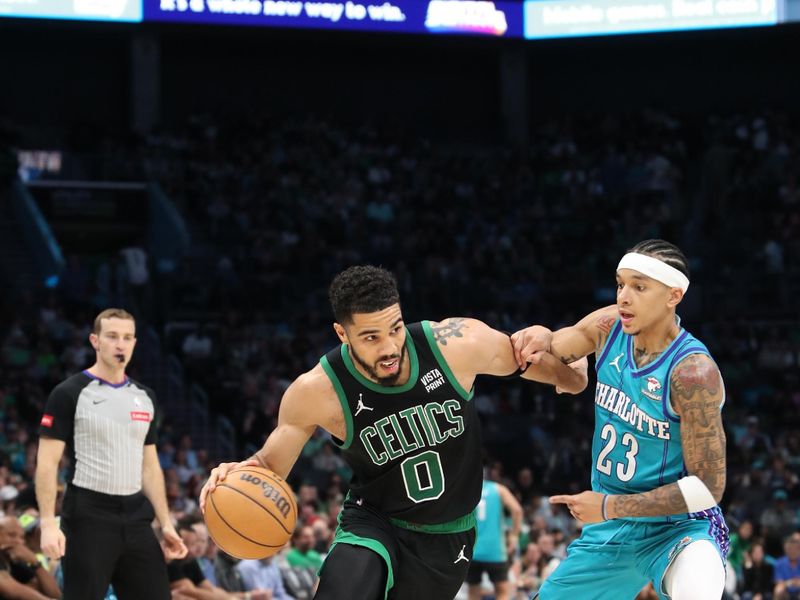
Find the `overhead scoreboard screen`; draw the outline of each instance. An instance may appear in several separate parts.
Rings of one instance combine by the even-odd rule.
[[[0,0],[0,17],[115,21],[214,24],[356,31],[522,38],[539,39],[681,30],[773,25],[800,13],[800,0]]]
[[[341,1],[319,0],[144,0],[144,20],[178,22],[255,25],[320,29],[336,29],[356,31],[374,31],[408,33],[461,34],[514,37],[522,37],[523,30],[521,5],[518,1],[404,0],[351,0]]]
[[[61,19],[95,21],[142,22],[142,0],[0,0],[0,17]]]
[[[532,39],[621,34],[700,29],[727,28],[774,25],[781,20],[783,9],[781,0],[526,0],[524,7],[525,38]]]

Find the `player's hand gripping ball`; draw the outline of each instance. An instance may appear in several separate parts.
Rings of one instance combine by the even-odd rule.
[[[242,559],[259,559],[271,556],[278,552],[290,538],[295,528],[297,517],[297,507],[294,493],[282,478],[264,467],[247,466],[230,472],[206,497],[204,517],[210,535],[218,547],[231,556]]]

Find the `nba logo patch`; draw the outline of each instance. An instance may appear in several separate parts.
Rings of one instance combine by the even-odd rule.
[[[149,422],[151,421],[151,417],[150,413],[141,411],[133,411],[130,413],[132,421],[138,421]]]
[[[52,415],[44,414],[41,420],[40,425],[43,426],[50,428],[53,424],[53,417]]]
[[[646,379],[646,388],[642,388],[641,391],[645,396],[653,400],[657,401],[661,401],[662,397],[662,394],[658,393],[662,388],[662,384],[660,382],[657,378],[651,376]]]

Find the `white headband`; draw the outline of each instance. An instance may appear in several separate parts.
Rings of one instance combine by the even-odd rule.
[[[627,253],[620,261],[616,270],[625,269],[631,269],[639,272],[670,287],[680,288],[685,294],[689,286],[689,279],[677,269],[658,259],[653,257],[638,253]]]

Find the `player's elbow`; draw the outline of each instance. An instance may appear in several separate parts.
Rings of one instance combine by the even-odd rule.
[[[701,478],[706,485],[716,503],[719,504],[723,497],[726,486],[726,476],[724,470],[716,476],[708,476]]]
[[[581,376],[576,374],[577,376],[571,378],[562,385],[558,385],[559,391],[575,395],[582,393],[588,387],[588,377],[585,375]]]
[[[720,504],[724,495],[726,485],[724,479],[721,484],[710,489],[713,497],[716,503]]]

